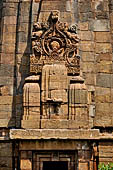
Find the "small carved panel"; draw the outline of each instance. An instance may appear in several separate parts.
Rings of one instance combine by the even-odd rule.
[[[49,23],[35,23],[33,27],[32,38],[32,49],[33,53],[30,57],[30,71],[33,73],[38,74],[36,73],[41,73],[43,65],[47,64],[60,63],[64,63],[67,68],[68,72],[68,73],[75,74],[79,74],[80,70],[80,59],[78,55],[77,54],[77,47],[79,40],[78,36],[76,32],[76,26],[68,27],[68,24],[59,22],[58,17],[58,13],[57,11],[53,11],[51,14],[50,21],[47,22]]]

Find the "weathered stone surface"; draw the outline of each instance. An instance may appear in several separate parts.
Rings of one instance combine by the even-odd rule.
[[[39,129],[40,127],[40,121],[39,120],[35,120],[31,119],[32,120],[22,120],[21,123],[21,127],[27,129]]]
[[[95,57],[94,52],[81,52],[80,55],[82,57],[82,61],[85,62],[94,62],[95,61]]]
[[[95,38],[96,42],[110,42],[111,39],[110,32],[95,32]]]
[[[96,43],[96,47],[95,52],[98,53],[108,53],[112,51],[112,48],[110,43]]]
[[[104,61],[112,61],[112,54],[110,53],[103,53],[101,54],[97,54],[96,56],[96,60],[97,62]]]
[[[90,26],[90,29],[93,31],[103,31],[101,32],[106,31],[110,31],[110,25],[109,20],[102,19],[100,20],[91,20],[90,24],[89,22]]]
[[[90,31],[81,31],[79,36],[80,36],[81,41],[82,40],[89,41],[93,41],[94,39],[94,33]]]
[[[61,129],[57,130],[48,130],[50,129],[44,130],[23,130],[20,129],[16,130],[10,130],[10,138],[13,139],[52,139],[50,138],[59,139],[98,139],[99,137],[99,131],[97,130],[62,130],[64,129],[60,130]]]
[[[96,94],[95,98],[96,102],[106,103],[110,103],[111,101],[111,90],[108,88],[96,87]]]
[[[99,74],[97,74],[96,81],[97,86],[108,88],[112,87],[111,86],[111,74],[107,74],[101,73]]]
[[[0,106],[1,104],[4,105],[2,104],[7,105],[11,105],[13,101],[13,97],[11,96],[0,96]]]
[[[99,61],[101,62],[97,63],[97,72],[100,73],[112,73],[112,61]]]
[[[82,72],[91,73],[95,73],[96,72],[96,68],[94,62],[84,62],[82,63],[81,64],[81,68]]]
[[[78,169],[81,170],[85,170],[83,169],[88,170],[88,163],[86,162],[87,163],[79,162],[79,166]]]
[[[81,41],[80,46],[80,50],[87,52],[94,52],[94,42],[87,41],[89,42],[85,41]]]
[[[68,120],[55,120],[57,119],[52,120],[44,119],[46,120],[42,119],[41,122],[41,129],[68,129]]]
[[[89,30],[88,29],[88,25],[89,26],[88,22],[82,22],[84,23],[79,22],[79,29],[85,31]]]

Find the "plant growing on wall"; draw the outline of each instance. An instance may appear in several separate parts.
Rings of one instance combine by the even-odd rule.
[[[113,163],[109,163],[105,165],[106,164],[102,163],[98,165],[98,170],[113,170]]]

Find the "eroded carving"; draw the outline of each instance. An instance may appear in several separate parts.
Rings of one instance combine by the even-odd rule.
[[[50,64],[56,62],[64,62],[68,70],[68,74],[69,73],[75,74],[75,73],[79,74],[80,68],[80,59],[77,55],[77,48],[79,40],[78,36],[76,32],[76,26],[73,26],[69,28],[67,23],[63,23],[59,22],[58,17],[58,13],[57,11],[53,11],[51,14],[51,18],[50,22],[46,23],[35,23],[33,27],[32,41],[32,45],[33,53],[30,58],[30,67],[31,72],[36,73],[40,73],[44,64]]]

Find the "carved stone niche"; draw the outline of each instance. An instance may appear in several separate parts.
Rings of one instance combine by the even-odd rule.
[[[23,99],[23,103],[24,113],[22,123],[22,128],[29,128],[54,129],[58,128],[61,129],[65,129],[88,128],[88,112],[87,93],[87,89],[84,83],[84,81],[80,76],[80,58],[77,54],[77,47],[79,39],[76,33],[76,26],[68,27],[67,23],[63,23],[59,22],[58,17],[58,11],[53,11],[50,18],[48,23],[35,23],[33,27],[32,44],[32,50],[33,54],[30,57],[30,73],[35,75],[28,77],[25,81]]]
[[[80,72],[80,58],[77,54],[77,48],[79,40],[78,36],[76,32],[76,26],[74,25],[71,27],[69,27],[67,23],[65,23],[59,22],[58,17],[58,11],[53,11],[50,16],[49,22],[47,23],[36,23],[33,25],[32,40],[32,47],[33,53],[30,57],[30,72],[35,74],[43,72],[42,71],[42,69],[45,64],[59,63],[64,63],[67,69],[68,74],[73,74],[71,75],[79,74]]]

